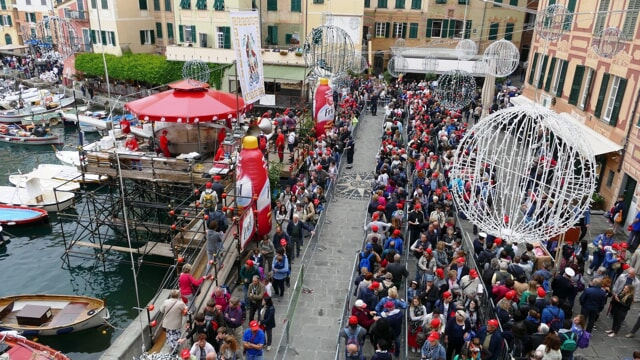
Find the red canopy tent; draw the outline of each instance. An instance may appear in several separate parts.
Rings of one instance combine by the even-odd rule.
[[[126,103],[124,107],[140,119],[147,121],[161,121],[183,123],[214,122],[225,119],[227,127],[231,129],[231,119],[244,112],[245,104],[242,97],[233,94],[210,89],[208,84],[190,80],[181,80],[168,85],[172,89],[137,100]]]

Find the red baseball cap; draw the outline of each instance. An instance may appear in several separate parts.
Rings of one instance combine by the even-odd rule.
[[[512,291],[508,291],[505,295],[505,298],[509,300],[511,300],[515,297],[516,293],[515,291],[511,290]]]
[[[478,277],[478,274],[476,270],[475,269],[471,269],[469,272],[469,276],[474,279]]]
[[[439,333],[434,331],[435,332],[431,332],[427,340],[430,341],[438,340],[440,339],[440,335]]]
[[[465,263],[466,259],[465,261],[464,257],[458,257],[456,260],[457,263]]]
[[[490,319],[489,321],[488,319],[487,325],[492,326],[497,328],[498,326],[499,328],[499,323],[497,319]]]
[[[358,318],[355,316],[350,316],[348,322],[349,325],[357,325],[358,323]]]
[[[371,229],[372,229],[373,232],[378,232],[379,228],[377,225],[372,225]]]
[[[546,292],[542,287],[538,287],[537,292],[538,297],[542,297],[541,298],[546,296]]]
[[[395,236],[399,236],[401,233],[402,232],[398,229],[397,229],[393,231],[393,235]]]
[[[281,238],[280,241],[280,245],[282,246],[286,246],[287,244],[287,242],[285,238]]]
[[[430,324],[432,328],[436,328],[440,327],[441,324],[440,319],[436,318],[435,318],[431,320]]]

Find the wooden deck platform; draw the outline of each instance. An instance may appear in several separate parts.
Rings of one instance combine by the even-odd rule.
[[[105,251],[115,251],[127,253],[140,253],[146,255],[152,255],[173,258],[175,257],[174,251],[172,245],[167,243],[154,242],[150,241],[140,248],[132,248],[121,246],[102,244],[102,245],[85,241],[77,241],[74,245],[102,250]]]

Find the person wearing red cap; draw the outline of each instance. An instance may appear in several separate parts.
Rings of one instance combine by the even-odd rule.
[[[479,293],[481,283],[481,279],[480,279],[476,270],[471,268],[468,273],[468,274],[463,276],[459,281],[460,287],[465,297],[469,299],[476,299]]]
[[[201,194],[199,201],[200,205],[211,215],[216,209],[218,203],[218,199],[217,194],[212,188],[212,183],[208,181],[205,185],[205,190]]]
[[[442,360],[447,359],[446,356],[447,356],[446,351],[444,347],[440,342],[440,334],[434,331],[430,333],[425,342],[421,350],[421,358],[424,359]]]
[[[394,354],[397,358],[400,354],[400,338],[404,321],[404,313],[400,309],[396,308],[396,305],[394,301],[387,301],[384,305],[384,310],[381,314],[382,317],[387,319],[388,322],[391,329],[391,334],[394,340],[395,348]]]
[[[349,352],[349,347],[357,346],[357,353],[359,356],[362,355],[362,348],[364,345],[366,338],[367,330],[358,324],[358,317],[354,316],[350,316],[347,321],[347,326],[341,329],[338,336],[345,339],[345,356],[348,356]]]
[[[277,131],[277,136],[275,141],[275,145],[277,153],[279,160],[280,163],[283,163],[284,157],[285,144],[286,144],[285,136],[280,128],[278,128]]]
[[[180,352],[180,359],[187,360],[197,360],[196,356],[191,354],[190,350],[186,348]],[[214,352],[215,354],[215,350],[214,348]],[[198,343],[194,344],[195,345]]]
[[[240,270],[239,277],[243,284],[243,288],[244,302],[246,305],[248,302],[248,286],[252,283],[254,275],[260,276],[259,270],[252,260],[247,260],[242,266]]]
[[[165,158],[169,158],[172,156],[170,150],[169,151],[169,146],[171,143],[167,137],[168,133],[169,132],[165,129],[161,131],[161,134],[159,138],[159,149],[155,151],[158,153],[162,153]]]
[[[402,255],[403,251],[403,241],[402,237],[401,230],[397,229],[395,230],[394,230],[391,236],[385,241],[384,248],[386,250],[392,248],[396,250],[396,253]]]
[[[370,328],[379,318],[378,316],[373,316],[369,310],[368,311],[367,305],[362,299],[358,299],[355,303],[351,310],[351,314],[357,318],[358,324],[365,328],[368,332]]]
[[[244,331],[242,339],[243,344],[243,348],[246,354],[246,359],[251,360],[263,360],[263,348],[266,341],[264,332],[261,328],[259,322],[255,320],[251,320],[249,324],[249,328]]]
[[[284,249],[281,247],[273,262],[273,274],[272,276],[273,280],[274,296],[278,296],[283,297],[285,288],[285,283],[290,273],[290,263],[288,262],[288,258],[284,253]],[[287,243],[285,239],[281,239],[283,246],[287,247]]]
[[[503,339],[502,335],[500,331],[500,325],[497,319],[491,319],[487,321],[487,325],[479,329],[477,333],[477,336],[480,340],[483,349],[483,353],[487,356],[483,356],[483,360],[495,360],[499,359],[500,355],[500,351],[503,345]]]
[[[470,269],[466,264],[466,259],[463,257],[457,257],[455,263],[450,266],[450,270],[452,270],[456,271],[456,278],[459,283],[461,279],[464,276],[468,275],[470,271]]]

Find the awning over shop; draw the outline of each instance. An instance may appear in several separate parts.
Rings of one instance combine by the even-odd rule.
[[[575,125],[581,132],[580,136],[590,145],[595,156],[608,153],[614,152],[622,149],[622,146],[612,141],[606,137],[600,134],[571,115],[563,112],[558,115]],[[532,106],[537,104],[534,101],[523,96],[518,96],[510,99],[511,103],[522,106]]]
[[[271,65],[265,64],[263,67],[264,71],[264,75],[265,81],[271,81],[271,79],[282,80],[290,80],[293,82],[298,82],[304,80],[305,76],[305,68],[303,67],[286,66],[276,65]]]

